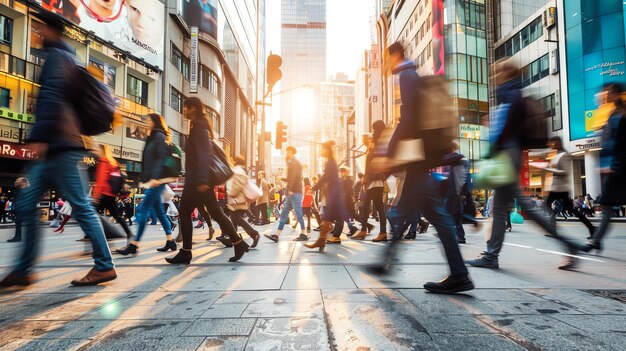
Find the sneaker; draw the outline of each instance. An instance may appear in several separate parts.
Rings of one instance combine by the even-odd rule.
[[[330,236],[326,241],[326,243],[331,244],[341,244],[341,240],[340,237]]]
[[[474,289],[474,285],[467,274],[456,276],[449,276],[442,280],[438,282],[429,282],[424,285],[424,289],[432,293],[449,294],[466,291]]]
[[[308,241],[309,239],[310,238],[306,235],[302,233],[297,237],[292,240],[295,241]],[[270,240],[273,240],[271,237]]]
[[[264,234],[265,237],[272,241],[276,243],[280,240],[279,239],[278,235],[272,234],[273,235]]]
[[[461,239],[457,238],[457,243],[460,244],[466,244],[466,240],[465,238]]]
[[[404,240],[412,240],[416,239],[416,237],[417,233],[415,232],[409,232],[404,238]]]
[[[572,257],[566,257],[566,258],[562,264],[558,267],[558,269],[563,270],[572,270],[576,268],[578,261],[576,258]]]
[[[490,268],[497,269],[499,268],[498,259],[494,259],[488,258],[484,256],[482,256],[476,259],[466,261],[466,265],[467,264],[474,267],[485,268]]]
[[[6,241],[10,243],[15,242],[21,242],[22,238],[21,240],[21,237],[14,237],[8,240]]]

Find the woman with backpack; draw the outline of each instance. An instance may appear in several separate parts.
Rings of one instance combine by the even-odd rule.
[[[233,169],[234,173],[233,177],[227,182],[227,198],[228,196],[227,206],[230,211],[230,218],[236,230],[240,225],[253,240],[252,249],[257,246],[260,236],[258,232],[243,218],[249,209],[249,199],[247,199],[244,193],[244,189],[249,180],[245,166],[246,162],[242,155],[234,158],[234,165]],[[226,244],[229,243],[219,237],[217,239]]]
[[[168,127],[164,119],[160,115],[154,114],[148,114],[148,125],[151,134],[147,137],[142,157],[142,172],[140,176],[141,186],[146,188],[141,205],[137,207],[135,218],[138,225],[137,233],[133,240],[125,248],[116,250],[116,252],[122,255],[136,255],[138,250],[138,245],[145,231],[147,219],[151,211],[155,211],[166,235],[166,242],[163,248],[156,248],[160,252],[165,252],[169,250],[175,251],[177,247],[172,235],[171,224],[165,213],[161,199],[166,183],[164,165],[169,151],[167,143],[171,141],[171,135]]]
[[[189,264],[192,258],[192,239],[193,231],[191,217],[192,210],[197,207],[205,206],[211,216],[219,225],[223,234],[227,236],[234,247],[235,255],[229,259],[230,263],[237,261],[250,249],[235,229],[232,223],[222,210],[217,200],[213,187],[210,183],[209,177],[210,173],[210,163],[215,155],[211,154],[212,146],[213,132],[209,124],[208,118],[204,112],[204,106],[198,98],[192,97],[185,100],[185,117],[191,121],[191,127],[185,150],[186,157],[185,162],[185,185],[181,200],[179,212],[180,230],[183,237],[183,247],[174,257],[165,259],[170,264]]]
[[[119,212],[116,200],[116,195],[122,190],[123,182],[120,169],[118,162],[114,159],[108,145],[100,145],[100,156],[98,165],[96,171],[96,178],[95,185],[93,189],[93,197],[94,203],[98,208],[99,212],[105,209],[109,211],[110,215],[121,225],[129,240],[133,235],[128,225]],[[119,188],[113,190],[113,185]]]

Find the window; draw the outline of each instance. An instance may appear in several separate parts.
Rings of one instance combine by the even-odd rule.
[[[172,44],[171,48],[172,54],[171,62],[183,75],[185,79],[189,79],[189,59],[184,56],[181,51]]]
[[[10,94],[10,90],[5,88],[0,88],[0,107],[8,108],[12,107],[10,105],[11,98]]]
[[[171,86],[170,87],[170,106],[171,108],[179,113],[183,113],[183,95]]]
[[[205,65],[200,65],[199,69],[201,74],[199,74],[200,80],[199,84],[203,87],[209,90],[209,92],[215,96],[219,96],[219,86],[220,84],[217,75]]]
[[[127,93],[130,100],[147,107],[148,83],[137,78],[131,75],[128,75]]]
[[[0,15],[0,44],[11,46],[12,42],[12,38],[13,20],[10,18]]]
[[[97,69],[103,76],[103,83],[108,86],[111,92],[113,93],[115,92],[116,74],[116,68],[113,66],[105,63],[95,58],[91,57],[90,56],[89,65]]]

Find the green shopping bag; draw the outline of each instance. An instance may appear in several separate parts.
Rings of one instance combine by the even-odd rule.
[[[510,220],[512,224],[522,224],[524,223],[524,219],[522,215],[517,212],[517,209],[515,209],[510,215]]]
[[[505,152],[500,152],[494,156],[494,157],[477,162],[476,171],[474,175],[473,183],[474,187],[485,189],[493,189],[513,184],[517,181],[518,176],[512,161],[508,154]]]

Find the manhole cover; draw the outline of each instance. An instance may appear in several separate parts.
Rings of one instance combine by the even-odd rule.
[[[587,292],[593,294],[597,296],[613,299],[621,302],[626,303],[626,290],[584,290]]]

